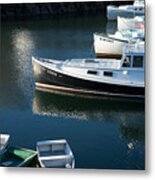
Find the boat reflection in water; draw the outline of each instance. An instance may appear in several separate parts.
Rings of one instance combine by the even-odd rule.
[[[35,90],[33,97],[33,113],[35,114],[53,116],[60,116],[66,118],[72,118],[84,120],[88,120],[107,121],[111,120],[114,121],[124,121],[135,125],[135,124],[139,122],[135,120],[142,120],[140,121],[141,123],[143,118],[144,120],[144,101],[142,100],[137,100],[135,101],[127,99],[115,98],[96,96],[78,95],[70,93],[61,92],[49,90],[50,91],[45,91],[45,89],[38,89],[40,90]]]
[[[120,138],[124,138],[128,141],[127,144],[129,150],[133,150],[137,143],[144,138],[144,102],[140,101],[134,102],[136,101],[131,101],[122,99],[102,98],[102,99],[90,97],[81,96],[77,96],[70,94],[62,94],[54,92],[50,93],[36,90],[34,93],[33,104],[33,114],[44,115],[55,117],[71,118],[79,120],[96,121],[106,123],[110,122],[118,124],[118,128],[121,133]]]

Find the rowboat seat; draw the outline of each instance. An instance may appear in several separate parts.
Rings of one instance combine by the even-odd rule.
[[[44,151],[40,152],[40,156],[51,156],[64,155],[65,153],[65,151],[64,150],[60,150],[58,151]]]

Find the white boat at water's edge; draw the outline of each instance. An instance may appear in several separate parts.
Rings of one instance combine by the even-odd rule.
[[[94,33],[93,37],[94,39],[94,50],[97,58],[117,58],[119,59],[122,55],[123,51],[123,47],[128,44],[128,41],[127,40],[123,40],[114,38],[111,38],[101,33]]]
[[[38,159],[41,166],[41,167],[52,168],[74,168],[75,166],[75,161],[74,156],[68,143],[65,139],[61,139],[63,140],[51,140],[41,141],[37,142],[37,145]]]
[[[108,36],[105,35],[101,33],[94,33],[93,38],[94,36],[94,49],[96,56],[96,57],[101,58],[110,57],[110,58],[114,57],[115,58],[119,58],[121,57],[123,52],[123,48],[129,43],[136,43],[137,39],[144,40],[144,30],[134,30],[131,29],[127,30],[118,31],[114,34],[108,34]]]

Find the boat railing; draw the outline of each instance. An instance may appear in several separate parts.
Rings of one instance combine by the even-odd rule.
[[[38,60],[42,62],[50,63],[54,64],[52,61],[52,60],[45,58],[38,57],[36,56],[32,56],[32,59]]]
[[[102,59],[91,59],[93,60],[89,59],[71,59],[73,60],[68,61],[63,65],[66,67],[72,67],[76,68],[74,67],[81,68],[91,68],[95,69],[93,68],[100,69],[104,68],[119,69],[120,67],[120,61],[115,59],[110,59],[112,60],[108,59],[109,60],[105,59],[106,60]],[[79,61],[81,60],[81,62]]]

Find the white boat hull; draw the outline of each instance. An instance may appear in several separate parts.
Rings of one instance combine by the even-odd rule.
[[[96,57],[104,58],[105,57],[110,57],[110,58],[112,57],[119,58],[121,57],[123,52],[123,48],[128,42],[124,40],[119,40],[112,38],[107,37],[102,35],[94,34],[94,48],[96,55]]]
[[[77,59],[67,60],[56,65],[53,60],[47,60],[41,61],[41,59],[37,59],[33,57],[32,61],[33,65],[35,79],[35,83],[37,88],[52,90],[64,92],[68,92],[82,94],[87,94],[101,96],[110,96],[131,97],[144,96],[144,84],[143,67],[139,69],[129,69],[125,67],[121,67],[121,60],[111,59],[92,59],[94,60],[86,59]]]

